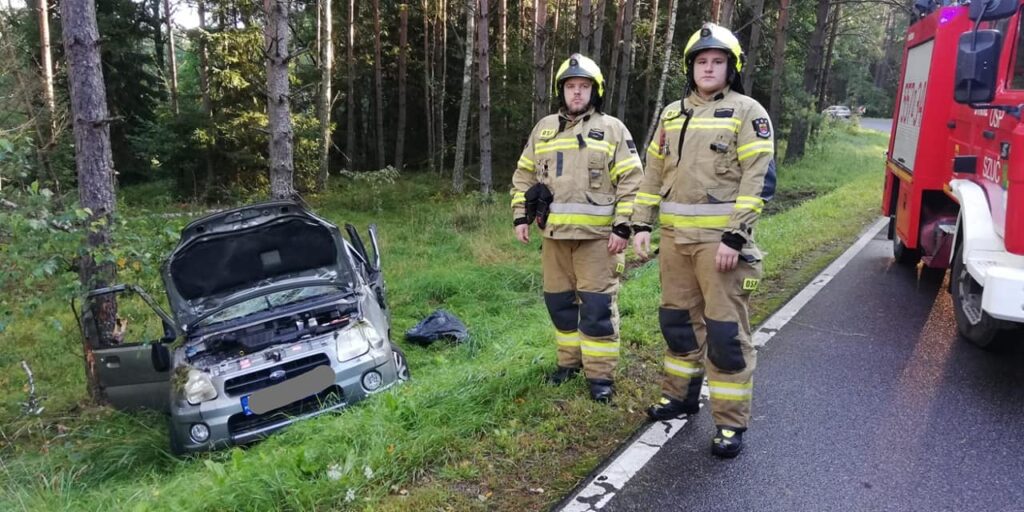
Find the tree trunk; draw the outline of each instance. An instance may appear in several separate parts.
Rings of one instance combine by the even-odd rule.
[[[644,85],[643,108],[641,120],[645,120],[649,119],[650,107],[649,99],[651,95],[652,79],[654,71],[654,57],[656,53],[656,36],[658,23],[659,5],[659,0],[653,0],[651,15],[651,32],[648,47],[648,60],[645,68],[644,75],[645,81]]]
[[[404,145],[405,145],[407,88],[406,80],[407,66],[408,40],[407,28],[408,22],[408,4],[402,4],[399,5],[400,15],[400,34],[398,92],[399,111],[398,114],[396,143],[395,166],[397,170],[402,170],[404,165]]]
[[[503,93],[506,86],[507,74],[507,59],[508,55],[507,34],[507,25],[508,11],[507,0],[500,0],[499,9],[499,34],[501,54],[500,56],[502,64],[502,87]]]
[[[802,89],[805,100],[803,104],[810,105],[816,91],[817,80],[821,72],[825,31],[827,24],[830,7],[830,0],[818,0],[815,25],[809,43],[806,63],[804,70]],[[785,163],[794,162],[804,156],[810,125],[810,116],[814,114],[809,108],[805,108],[795,117],[787,144]]]
[[[154,49],[154,56],[157,68],[163,73],[164,67],[164,52],[163,31],[161,27],[162,23],[162,19],[160,15],[160,7],[163,0],[152,0],[152,21]]]
[[[556,70],[554,69],[556,56],[559,52],[558,40],[560,15],[560,0],[551,0],[554,14],[552,27],[551,31],[547,33],[548,37],[548,43],[547,45],[549,57],[547,60],[548,64],[547,76],[550,81]]]
[[[545,0],[535,0],[534,37],[534,53],[533,57],[534,79],[534,94],[533,117],[535,123],[548,114],[548,79],[546,75],[546,55],[545,48],[547,35],[546,24],[547,5]]]
[[[644,139],[644,144],[639,152],[646,163],[646,149],[652,141],[663,104],[663,98],[665,86],[668,76],[671,60],[672,47],[678,4],[678,0],[670,0],[667,29],[665,36],[664,52],[663,56],[661,74],[655,100],[654,110]]]
[[[743,83],[744,89],[748,95],[753,95],[753,79],[758,62],[761,34],[761,19],[763,12],[764,0],[754,0],[752,7],[752,15],[753,21],[751,25],[751,33],[747,50],[747,60],[743,70]]]
[[[629,80],[632,68],[633,60],[633,21],[635,14],[636,5],[634,0],[626,0],[625,7],[624,34],[621,75],[618,89],[618,107],[615,115],[624,122],[628,95]]]
[[[333,27],[332,0],[319,0],[320,6],[320,29],[318,34],[321,71],[321,79],[318,102],[319,118],[319,169],[317,185],[318,189],[322,191],[326,189],[329,173],[329,160],[331,141],[331,115],[333,110],[332,91],[332,76],[334,55],[333,46]]]
[[[617,0],[616,4],[617,10],[616,24],[613,36],[612,52],[605,97],[604,100],[605,104],[609,106],[613,104],[618,67],[622,41],[623,29],[627,0]]]
[[[593,7],[595,12],[594,23],[594,28],[592,46],[593,48],[591,58],[600,65],[602,54],[604,26],[608,0],[593,0]]]
[[[829,29],[829,37],[825,54],[825,60],[819,82],[817,100],[817,111],[821,111],[825,108],[826,100],[828,96],[829,83],[831,72],[833,54],[835,43],[839,30],[841,18],[841,4],[836,4],[830,16]]]
[[[216,140],[214,136],[214,126],[212,116],[212,104],[209,83],[209,69],[208,38],[205,20],[205,0],[197,0],[198,25],[200,32],[198,47],[199,55],[199,82],[202,101],[202,109],[204,117],[204,127],[209,131],[207,140]],[[205,150],[206,179],[204,195],[208,196],[215,181],[214,170],[214,158],[215,142],[207,142]]]
[[[115,188],[109,129],[109,119],[99,46],[100,38],[97,25],[94,0],[62,0],[61,5],[63,39],[68,72],[80,206],[91,212],[85,225],[90,227],[87,231],[83,253],[79,261],[79,278],[84,289],[90,290],[111,285],[116,281],[116,267],[105,255],[111,244],[110,228],[116,208]],[[91,300],[88,305],[94,313],[99,325],[99,339],[83,340],[84,364],[90,398],[99,403],[105,401],[98,383],[93,349],[103,340],[111,340],[117,316],[116,302],[109,298]]]
[[[427,146],[428,168],[432,173],[436,170],[435,161],[435,155],[436,147],[434,138],[435,132],[433,119],[434,109],[433,103],[434,85],[433,80],[434,56],[431,50],[430,39],[431,35],[429,19],[429,0],[422,0],[423,28],[423,47],[424,61],[423,72],[425,117],[427,129]]]
[[[168,44],[168,52],[170,68],[170,82],[171,104],[172,110],[175,114],[179,114],[178,97],[178,79],[176,61],[176,49],[173,28],[173,19],[171,10],[169,0],[164,0],[165,19],[166,23]]]
[[[773,52],[774,62],[771,75],[771,83],[769,109],[769,117],[776,126],[782,126],[781,110],[782,106],[782,87],[784,78],[785,62],[785,52],[789,19],[789,0],[780,0],[779,17],[777,22]],[[776,136],[776,146],[778,138]]]
[[[348,33],[348,39],[346,47],[346,69],[347,85],[346,114],[346,151],[347,167],[350,171],[355,169],[355,137],[356,133],[355,112],[355,98],[356,94],[355,85],[355,78],[356,72],[354,56],[354,50],[356,27],[355,19],[356,13],[355,0],[349,0]]]
[[[722,0],[719,17],[719,23],[728,28],[732,28],[733,19],[735,8],[735,0]]]
[[[382,43],[381,39],[380,0],[373,0],[373,10],[375,32],[374,36],[375,50],[374,70],[375,86],[376,108],[376,136],[377,158],[377,168],[382,170],[385,166],[384,133],[383,123],[384,113],[382,70],[383,63],[381,47]]]
[[[592,24],[592,7],[591,0],[580,0],[580,16],[579,20],[580,36],[579,53],[586,55],[590,52],[591,39],[593,31]]]
[[[712,22],[717,24],[720,23],[720,18],[721,6],[722,0],[712,0],[710,7],[710,14],[709,18]]]
[[[462,84],[463,86],[460,107],[452,185],[454,192],[461,193],[464,189],[464,171],[466,152],[465,152],[472,85],[472,77],[474,46],[475,33],[474,31],[475,23],[474,4],[476,0],[465,0],[466,26],[466,31],[463,76]]]
[[[46,123],[49,127],[49,141],[45,143],[48,147],[51,143],[56,129],[54,125],[56,111],[53,81],[53,70],[49,28],[48,0],[38,0],[38,20],[40,39],[40,59],[43,82],[43,90],[46,118]]]
[[[264,0],[264,8],[266,19],[264,38],[267,61],[267,104],[269,139],[270,189],[272,199],[290,199],[293,194],[293,134],[290,113],[290,97],[288,64],[290,59],[289,49],[290,35],[288,4],[287,0]]]
[[[489,9],[488,0],[479,0],[478,41],[479,100],[480,98],[479,115],[480,173],[480,192],[486,196],[490,196],[492,189],[492,158],[490,112],[490,94],[488,13]]]
[[[442,53],[440,62],[442,75],[440,96],[435,101],[438,111],[437,141],[439,152],[439,169],[445,169],[446,155],[447,150],[446,143],[446,133],[445,106],[447,99],[447,41],[448,37],[447,10],[447,0],[441,0],[441,23],[442,27],[441,38]]]

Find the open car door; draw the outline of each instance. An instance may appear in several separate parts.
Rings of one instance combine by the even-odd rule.
[[[87,294],[85,307],[78,318],[82,335],[93,348],[96,371],[101,393],[112,406],[119,409],[148,408],[166,412],[169,406],[169,381],[171,361],[168,345],[180,335],[172,320],[145,291],[134,285],[117,285],[92,291]],[[100,315],[92,309],[104,298],[114,299],[116,306],[116,320],[112,335],[104,338],[99,323]]]
[[[345,229],[349,237],[359,268],[375,293],[379,304],[390,320],[390,311],[387,306],[386,299],[386,287],[381,266],[380,252],[376,225],[372,224],[367,228],[373,253],[369,253],[355,227],[350,224],[346,224]]]

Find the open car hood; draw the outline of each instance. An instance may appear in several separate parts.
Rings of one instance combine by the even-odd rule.
[[[306,210],[293,201],[271,201],[220,212],[194,221],[184,228],[178,244],[162,267],[162,275],[171,309],[178,327],[186,331],[198,319],[237,301],[241,297],[248,297],[303,279],[331,282],[342,287],[355,288],[357,279],[347,244],[336,226]]]

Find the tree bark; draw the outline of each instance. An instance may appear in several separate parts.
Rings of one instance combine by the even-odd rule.
[[[480,192],[486,196],[490,195],[492,190],[492,158],[490,112],[490,94],[488,13],[489,9],[488,0],[479,0],[478,43],[479,97],[480,101],[478,118],[479,122],[480,165]]]
[[[722,0],[719,17],[719,23],[728,28],[732,28],[733,19],[735,8],[735,0]]]
[[[624,8],[625,10],[622,62],[620,80],[618,88],[618,107],[615,115],[621,120],[625,119],[626,106],[628,97],[628,92],[629,80],[632,69],[633,59],[633,23],[636,7],[634,0],[626,0]]]
[[[434,65],[434,55],[431,50],[431,38],[429,10],[429,0],[422,0],[423,30],[423,47],[424,61],[423,72],[425,117],[427,129],[427,146],[428,168],[432,173],[436,170],[435,159],[436,146],[435,141],[435,133],[433,117],[434,111],[433,101],[434,89],[433,77]]]
[[[752,17],[754,21],[751,24],[751,31],[747,53],[747,60],[743,70],[743,83],[744,89],[748,95],[753,95],[753,79],[758,62],[761,34],[761,19],[763,12],[764,0],[754,0],[752,7]]]
[[[500,56],[502,64],[502,88],[504,92],[506,86],[507,76],[507,60],[508,54],[507,33],[508,35],[507,26],[508,11],[507,0],[500,0],[499,9],[499,34],[501,55]]]
[[[592,44],[592,53],[591,58],[600,65],[602,55],[604,26],[608,0],[593,0],[593,7],[595,11],[593,39]]]
[[[437,128],[438,132],[436,139],[438,143],[439,155],[439,169],[445,169],[447,147],[446,146],[446,135],[445,106],[447,99],[447,49],[448,31],[447,0],[441,0],[441,23],[442,27],[441,38],[441,43],[442,53],[440,62],[441,68],[441,87],[440,96],[435,101],[438,111],[438,124]]]
[[[331,115],[333,110],[332,91],[332,77],[334,54],[332,0],[319,0],[320,6],[320,29],[318,34],[321,71],[321,79],[318,102],[319,124],[319,169],[317,185],[318,189],[322,191],[326,189],[329,173],[329,161],[331,141]]]
[[[40,59],[43,82],[43,92],[47,125],[49,126],[49,138],[51,142],[56,130],[54,125],[56,112],[54,88],[53,83],[53,70],[49,28],[49,12],[48,0],[38,0],[38,20],[40,39]],[[52,143],[48,141],[47,146]]]
[[[817,107],[817,111],[823,110],[827,100],[832,63],[832,59],[835,43],[839,30],[841,19],[841,4],[836,4],[830,16],[829,29],[829,37],[825,54],[825,60],[818,84]]]
[[[475,32],[474,34],[475,21],[474,4],[477,0],[465,0],[466,31],[462,88],[456,146],[456,150],[452,180],[453,191],[460,194],[464,189],[464,180],[465,152],[472,85],[472,77],[474,46]]]
[[[782,126],[781,112],[782,106],[782,90],[785,66],[785,52],[789,19],[789,0],[780,0],[779,17],[777,22],[773,52],[774,62],[771,75],[771,83],[769,109],[769,117],[776,126]],[[776,136],[776,146],[778,139]]]
[[[534,53],[533,57],[534,79],[534,93],[533,118],[535,123],[548,114],[548,82],[546,62],[546,53],[545,49],[547,36],[546,24],[547,10],[546,0],[535,0],[534,35]]]
[[[294,193],[293,182],[293,134],[290,113],[289,65],[290,56],[289,52],[290,34],[288,4],[286,0],[264,0],[264,8],[267,19],[264,34],[265,49],[267,61],[267,100],[268,128],[270,133],[269,150],[270,178],[271,198],[276,199],[290,199]]]
[[[161,27],[162,23],[162,19],[160,15],[160,7],[163,0],[152,0],[152,19],[151,26],[153,30],[154,56],[157,68],[163,73],[164,67],[164,52],[163,31]]]
[[[816,91],[816,84],[821,72],[825,30],[827,24],[830,7],[830,0],[818,0],[815,25],[809,42],[807,60],[804,69],[802,89],[806,100],[803,104],[810,104],[810,100],[814,98]],[[785,163],[794,162],[804,155],[809,132],[810,116],[815,112],[808,112],[809,109],[805,108],[795,117],[787,144]]]
[[[672,47],[678,4],[678,0],[670,0],[667,29],[665,36],[664,52],[663,56],[661,74],[655,100],[654,110],[650,120],[644,140],[644,144],[639,152],[646,163],[646,149],[652,141],[663,104],[663,98],[665,86],[668,76],[671,61]]]
[[[382,170],[385,166],[384,133],[383,121],[384,117],[383,85],[382,78],[382,53],[381,49],[382,43],[381,39],[380,0],[373,0],[373,10],[375,32],[374,36],[375,48],[374,73],[375,85],[376,109],[376,136],[377,158],[377,168]]]
[[[720,20],[721,4],[723,0],[712,0],[710,7],[710,14],[709,19],[714,23],[719,24]]]
[[[208,37],[205,19],[205,0],[197,0],[198,25],[200,32],[198,45],[199,57],[199,81],[204,119],[204,126],[208,132],[207,139],[215,141],[214,133],[215,129],[212,117],[212,104],[209,83],[209,72]],[[206,181],[204,195],[208,196],[215,181],[214,170],[214,151],[216,147],[215,142],[207,142],[205,149]]]
[[[116,206],[113,163],[110,144],[109,119],[100,53],[100,36],[98,30],[94,0],[62,0],[61,5],[63,39],[68,72],[80,206],[90,211],[84,250],[79,262],[79,276],[82,286],[87,290],[108,286],[116,281],[116,266],[102,255],[111,245],[111,227]],[[89,396],[97,403],[105,401],[98,383],[93,349],[98,347],[101,340],[113,340],[112,332],[117,318],[117,303],[109,295],[106,299],[92,300],[88,304],[99,324],[99,338],[83,340],[84,362]]]
[[[652,80],[654,71],[654,57],[656,53],[656,36],[658,23],[659,5],[659,0],[653,0],[651,15],[651,32],[648,47],[648,51],[647,55],[648,59],[644,73],[644,84],[643,107],[641,120],[645,120],[649,119],[650,107],[649,99],[651,95]]]
[[[346,47],[346,71],[347,85],[346,112],[346,157],[348,170],[353,170],[355,166],[355,135],[357,130],[355,120],[355,98],[356,94],[355,85],[355,77],[356,73],[354,55],[354,50],[356,27],[355,19],[356,13],[355,0],[349,0],[348,39]]]
[[[608,85],[606,88],[606,95],[604,99],[605,104],[609,106],[613,104],[619,61],[621,50],[626,4],[627,0],[617,0],[616,3],[617,12],[615,29],[613,35],[613,39],[611,59],[608,76]]]
[[[400,15],[400,34],[398,92],[399,111],[398,113],[395,162],[396,169],[402,170],[404,166],[404,153],[406,124],[407,90],[406,78],[407,70],[408,38],[407,30],[408,20],[408,4],[403,3],[399,5]]]
[[[591,39],[593,31],[592,22],[592,7],[591,0],[580,0],[580,16],[579,20],[580,36],[579,53],[586,55],[590,52]]]
[[[169,0],[164,0],[165,19],[167,32],[168,46],[168,51],[170,70],[170,82],[171,104],[172,110],[175,114],[179,114],[178,95],[178,78],[176,60],[176,49],[173,28],[173,19],[171,10]]]

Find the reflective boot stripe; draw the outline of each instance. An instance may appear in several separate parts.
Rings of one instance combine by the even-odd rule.
[[[584,355],[595,357],[618,357],[620,342],[603,342],[583,339],[581,342],[581,350]]]
[[[556,341],[559,346],[570,347],[580,347],[580,338],[579,331],[564,331],[556,330]]]
[[[749,401],[752,397],[752,389],[753,385],[752,381],[745,383],[734,383],[709,380],[708,385],[712,399],[736,401]]]
[[[700,375],[704,372],[701,364],[686,361],[668,356],[666,356],[664,362],[664,368],[666,373],[677,376],[687,378],[692,378]]]

